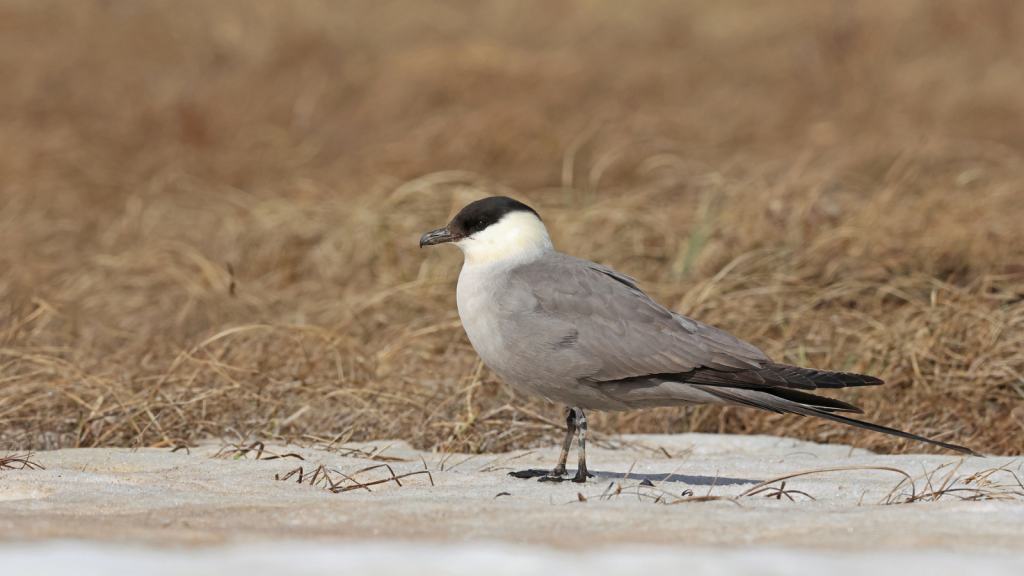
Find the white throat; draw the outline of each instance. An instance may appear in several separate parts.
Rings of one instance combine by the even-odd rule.
[[[464,252],[466,265],[476,265],[507,260],[511,263],[521,264],[535,260],[554,249],[545,226],[537,216],[530,212],[516,211],[504,215],[498,222],[455,243]]]

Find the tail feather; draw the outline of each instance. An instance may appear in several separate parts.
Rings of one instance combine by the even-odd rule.
[[[816,416],[825,419],[873,431],[887,434],[912,440],[928,443],[973,456],[984,457],[983,455],[968,448],[923,437],[891,428],[854,419],[840,415],[811,408],[807,408],[808,415]]]
[[[854,406],[834,399],[821,397],[795,390],[781,388],[754,390],[695,384],[691,385],[732,405],[756,408],[777,413],[788,413],[806,416],[813,416],[869,430],[907,439],[928,443],[977,457],[982,455],[965,447],[930,439],[895,429],[854,419],[833,413],[839,411],[864,413]]]
[[[818,396],[802,391],[784,388],[773,388],[764,390],[764,392],[783,399],[799,404],[830,412],[845,412],[859,414],[864,414],[863,410],[856,406],[836,399],[822,396]]]

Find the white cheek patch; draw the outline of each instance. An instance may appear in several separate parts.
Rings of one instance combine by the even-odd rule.
[[[500,221],[456,243],[464,251],[467,265],[474,265],[507,259],[511,259],[527,261],[553,249],[547,230],[538,217],[529,212],[518,211],[506,214]]]

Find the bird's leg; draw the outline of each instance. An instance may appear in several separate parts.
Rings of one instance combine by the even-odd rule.
[[[585,483],[588,477],[594,477],[588,472],[586,462],[586,454],[585,450],[587,426],[586,418],[582,409],[578,408],[574,408],[575,416],[575,424],[579,434],[578,443],[578,452],[579,458],[577,474],[571,481],[578,483]]]
[[[560,454],[557,466],[551,471],[550,476],[560,477],[566,475],[566,463],[569,451],[572,441],[577,429],[574,408],[566,407],[566,421],[567,431]]]
[[[575,413],[573,408],[566,407],[566,422],[567,430],[560,455],[558,463],[554,469],[549,471],[543,470],[531,469],[513,472],[508,473],[511,476],[525,479],[539,477],[538,480],[542,482],[554,481],[555,482],[560,482],[566,474],[566,464],[568,453],[577,430]]]
[[[577,431],[576,418],[574,408],[566,407],[566,420],[567,432],[564,440],[558,463],[555,468],[548,473],[537,479],[541,482],[559,482],[563,481],[566,474],[566,463],[573,438]]]

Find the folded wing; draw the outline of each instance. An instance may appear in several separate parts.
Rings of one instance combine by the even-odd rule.
[[[787,388],[808,390],[882,384],[881,380],[868,376],[796,367],[772,362],[761,350],[719,329],[668,311],[641,291],[632,278],[605,267],[561,254],[554,255],[514,270],[510,281],[519,283],[531,293],[535,301],[523,321],[539,326],[570,326],[577,332],[571,345],[579,358],[573,365],[578,379],[593,383],[614,382],[648,376],[668,380],[747,389]]]

